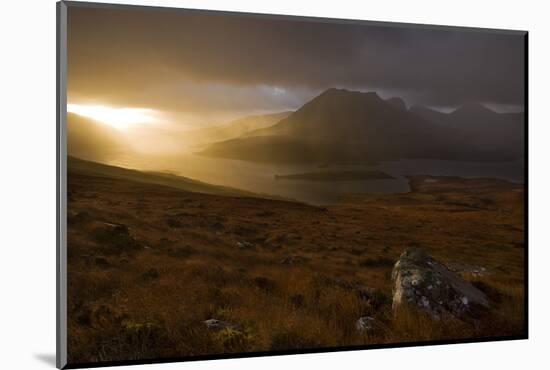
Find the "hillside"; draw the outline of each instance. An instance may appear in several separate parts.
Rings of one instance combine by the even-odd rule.
[[[111,127],[94,120],[77,115],[69,112],[67,115],[67,147],[68,155],[93,161],[105,161],[113,159],[122,153],[127,153],[131,151],[125,140],[119,131]]]
[[[280,162],[345,162],[360,163],[407,158],[415,158],[461,160],[495,160],[508,159],[509,155],[504,148],[494,148],[481,146],[471,142],[470,137],[460,126],[441,125],[405,109],[401,99],[382,100],[376,93],[364,93],[330,88],[278,123],[270,127],[252,132],[246,136],[213,144],[201,153],[208,156],[257,161]]]
[[[68,191],[68,326],[72,363],[87,363],[103,360],[139,359],[327,347],[520,335],[524,332],[524,257],[523,186],[499,181],[433,177],[412,177],[413,191],[407,194],[353,195],[345,203],[323,207],[317,207],[299,203],[244,197],[240,198],[198,193],[110,177],[69,174]],[[392,310],[392,268],[406,247],[421,247],[463,276],[488,296],[492,308],[475,325],[455,320],[432,321],[422,315],[396,316]],[[373,329],[366,333],[356,329],[358,319],[365,316],[373,318]],[[230,323],[230,330],[212,330],[205,324],[209,319]]]
[[[125,180],[147,184],[160,185],[191,192],[229,196],[246,197],[253,197],[276,198],[268,195],[255,193],[228,187],[213,185],[184,177],[167,173],[155,172],[146,172],[98,163],[84,160],[73,157],[68,157],[67,164],[67,171],[69,175],[69,180],[77,175],[91,176]]]

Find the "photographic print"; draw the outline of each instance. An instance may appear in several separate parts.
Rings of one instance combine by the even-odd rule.
[[[60,365],[71,367],[297,353],[527,338],[526,293],[526,175],[527,167],[526,32],[177,9],[65,2],[58,4],[59,65],[60,245],[59,287]]]

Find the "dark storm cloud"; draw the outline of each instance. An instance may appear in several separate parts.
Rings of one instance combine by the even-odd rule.
[[[519,34],[473,31],[462,32],[452,29],[411,28],[258,18],[243,16],[211,16],[178,12],[78,8],[70,7],[69,12],[69,44],[68,89],[70,97],[81,99],[102,99],[122,104],[149,105],[169,110],[205,110],[228,109],[242,97],[247,99],[242,108],[268,104],[271,99],[284,107],[298,95],[283,99],[277,92],[301,91],[300,97],[332,86],[364,89],[399,91],[427,105],[457,105],[472,101],[490,102],[496,104],[522,105],[524,93],[523,37]]]

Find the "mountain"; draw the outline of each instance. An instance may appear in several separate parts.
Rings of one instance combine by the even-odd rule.
[[[68,155],[84,159],[95,161],[106,161],[114,158],[123,153],[128,153],[130,150],[119,131],[111,127],[94,120],[83,117],[69,112],[67,115],[67,147]]]
[[[446,115],[445,113],[435,110],[429,108],[424,106],[420,106],[416,105],[417,106],[411,106],[409,110],[409,112],[410,112],[419,116],[433,123],[440,124],[442,123],[444,118]]]
[[[398,97],[394,97],[386,100],[386,102],[393,105],[397,108],[401,109],[402,110],[407,110],[406,104],[405,104],[404,100]]]
[[[428,119],[404,109],[399,100],[393,99],[386,101],[373,92],[366,93],[330,88],[278,123],[270,127],[250,132],[247,136],[215,143],[201,153],[208,156],[254,161],[275,162],[332,162],[359,163],[406,158],[419,158],[461,160],[497,160],[507,157],[502,153],[471,145],[468,135],[459,127],[451,127],[435,123]]]
[[[492,151],[501,153],[511,159],[523,157],[524,151],[524,139],[525,117],[524,113],[499,113],[492,110],[481,104],[472,103],[464,105],[449,113],[443,113],[422,106],[411,107],[411,112],[433,123],[446,127],[460,130],[467,136],[471,146],[478,147],[482,147]]]
[[[193,146],[198,147],[215,142],[220,141],[227,140],[243,136],[245,136],[251,132],[260,129],[266,128],[275,124],[281,120],[289,116],[292,112],[290,111],[279,112],[279,113],[260,115],[254,115],[241,118],[222,125],[194,130],[186,132],[186,137]]]

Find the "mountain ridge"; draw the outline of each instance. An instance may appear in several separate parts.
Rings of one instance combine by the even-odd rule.
[[[438,122],[439,116],[445,114],[424,108],[431,116],[418,112],[417,108],[410,110],[403,109],[398,99],[383,100],[375,91],[366,93],[332,88],[323,92],[296,111],[272,126],[251,132],[246,136],[213,144],[199,154],[215,157],[265,162],[372,162],[410,158],[482,161],[509,160],[518,153],[507,153],[506,145],[484,146],[482,142],[472,141],[472,134],[459,125],[443,125]]]

